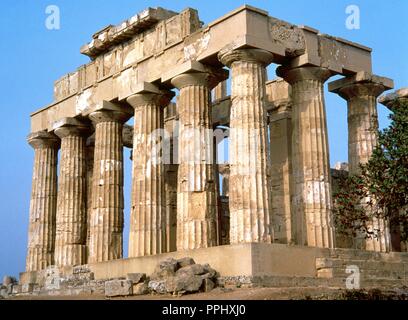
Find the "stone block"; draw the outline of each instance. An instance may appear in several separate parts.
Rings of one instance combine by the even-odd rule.
[[[198,292],[203,284],[203,280],[200,276],[188,274],[184,273],[184,274],[177,275],[166,280],[166,291],[169,293],[191,293]]]
[[[113,280],[105,282],[105,294],[107,297],[126,296],[132,295],[132,290],[133,284],[131,280]]]
[[[172,258],[168,258],[168,259],[162,261],[157,265],[153,274],[149,277],[153,280],[163,279],[167,277],[174,276],[175,273],[177,269],[178,264],[177,260],[176,260]]]
[[[33,284],[23,284],[21,288],[21,292],[27,294],[32,293],[34,290],[35,285]]]
[[[80,265],[82,266],[77,266],[73,267],[72,273],[74,274],[91,273],[91,271],[88,265]]]
[[[144,282],[140,283],[138,283],[133,285],[133,295],[144,295],[149,293],[149,290],[148,283]]]
[[[333,278],[333,268],[324,268],[326,269],[321,269],[317,271],[317,277],[320,278]]]
[[[316,269],[319,269],[331,267],[333,266],[333,261],[331,259],[323,258],[316,258]]]
[[[50,276],[46,278],[44,286],[45,290],[59,290],[61,285],[61,278],[58,276]]]
[[[186,258],[182,258],[177,260],[178,266],[178,268],[182,268],[186,267],[190,265],[194,265],[195,263],[194,259],[189,257],[184,257]]]
[[[203,266],[199,264],[192,264],[194,265],[189,265],[178,270],[177,270],[176,274],[177,276],[182,275],[187,275],[185,276],[194,275],[202,275],[206,273],[206,272]]]
[[[150,280],[148,284],[148,288],[153,291],[160,294],[164,294],[167,293],[166,284],[166,280]]]
[[[215,269],[211,268],[209,264],[204,264],[201,266],[203,266],[205,273],[206,277],[209,278],[213,278],[217,277],[218,273]]]
[[[92,293],[105,295],[105,281],[103,280],[92,280],[86,285],[85,286],[85,287],[89,287],[91,289]]]
[[[131,280],[132,281],[134,285],[145,281],[146,279],[146,274],[144,273],[131,273],[127,274],[127,280]]]
[[[24,286],[20,285],[14,285],[12,290],[12,294],[15,295],[22,293],[22,287]]]
[[[207,292],[212,291],[215,287],[215,282],[210,279],[203,279],[202,288],[204,292]]]

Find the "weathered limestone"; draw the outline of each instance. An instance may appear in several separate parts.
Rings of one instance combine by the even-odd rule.
[[[219,233],[220,245],[225,245],[230,244],[230,228],[229,193],[229,181],[230,173],[229,164],[218,164],[218,172],[222,178],[222,187],[219,193],[219,229],[218,227]]]
[[[94,160],[95,142],[95,138],[94,134],[87,139],[86,146],[86,175],[87,197],[87,224],[86,229],[87,233],[86,238],[87,260],[89,256],[90,232],[90,225],[92,213],[92,198],[93,180]]]
[[[213,90],[213,100],[215,100],[215,101],[223,99],[227,97],[227,81],[221,81]]]
[[[135,36],[150,28],[159,22],[175,16],[177,13],[175,12],[158,7],[159,8],[148,8],[133,16],[129,19],[116,26],[109,25],[109,26],[101,30],[93,35],[93,40],[89,43],[81,47],[81,53],[88,56],[93,60],[102,54],[107,52],[119,42],[130,40]]]
[[[217,215],[215,173],[213,161],[213,142],[210,103],[210,90],[222,79],[208,72],[184,72],[173,77],[170,82],[180,90],[178,105],[179,111],[179,137],[178,141],[179,155],[177,209],[178,213],[177,220],[177,250],[184,250],[207,247],[217,245]]]
[[[292,134],[291,113],[292,101],[290,84],[279,78],[272,81],[268,82],[266,86],[267,100],[271,108],[269,114],[270,160],[271,158],[271,186],[272,208],[272,223],[274,230],[274,236],[275,242],[282,243],[292,243],[292,216],[291,207],[292,183],[292,169],[291,138]]]
[[[379,102],[385,106],[392,111],[395,111],[396,108],[399,108],[401,103],[408,103],[408,86],[397,90],[388,94],[384,95],[379,98]],[[391,242],[392,250],[395,251],[408,252],[408,241],[400,241],[400,231],[398,226],[390,226],[391,236]]]
[[[267,115],[265,107],[265,94],[266,66],[272,62],[273,55],[266,51],[256,49],[232,50],[227,49],[220,52],[219,57],[220,61],[231,68],[232,76],[230,126],[230,182],[229,186],[230,216],[230,244],[249,242],[273,242],[273,230],[271,224],[270,172],[269,149],[267,141]]]
[[[230,170],[229,165],[221,165],[220,163],[218,170],[219,173],[222,177],[222,188],[220,193],[222,196],[229,197],[229,188]]]
[[[294,184],[293,209],[295,227],[294,238],[296,244],[320,247],[334,247],[334,240],[332,214],[332,194],[330,180],[330,169],[327,128],[323,86],[325,81],[331,76],[331,72],[327,69],[319,67],[301,67],[292,69],[280,67],[277,73],[292,85],[293,104],[292,109],[292,160]]]
[[[90,132],[89,126],[80,122],[73,118],[65,118],[58,122],[54,126],[54,132],[61,140],[61,145],[60,168],[58,180],[57,212],[56,215],[56,229],[54,263],[58,266],[66,266],[81,265],[86,263],[87,207],[87,193],[86,178],[87,174],[86,159],[86,139]]]
[[[393,88],[393,83],[391,79],[381,77],[372,75],[365,72],[359,72],[352,77],[334,81],[329,84],[329,90],[338,94],[347,101],[348,107],[348,138],[349,168],[350,174],[355,174],[359,172],[359,163],[364,164],[368,161],[377,142],[378,123],[377,106],[377,97],[386,90]]]
[[[178,148],[178,126],[176,104],[171,102],[165,109],[165,114],[164,129],[170,135],[165,138],[167,148],[165,148],[165,158],[170,160],[169,163],[165,163],[164,167],[165,173],[165,191],[166,213],[166,245],[167,247],[166,252],[172,252],[177,250],[177,198],[178,178],[177,180],[178,172],[178,156],[177,152]]]
[[[168,105],[173,94],[161,91],[152,85],[145,84],[138,94],[129,97],[127,101],[134,109],[134,133],[133,154],[132,197],[129,244],[129,257],[133,257],[158,254],[167,252],[166,233],[166,218],[164,172],[164,160],[162,156],[164,133],[164,107]]]
[[[371,72],[371,49],[359,44],[321,33],[314,29],[295,25],[269,16],[267,11],[244,5],[203,27],[196,10],[189,8],[176,15],[170,12],[169,18],[147,25],[141,24],[136,16],[116,26],[110,26],[95,34],[91,42],[81,50],[93,60],[56,81],[54,89],[56,101],[31,115],[32,132],[50,128],[52,123],[64,117],[73,117],[87,114],[87,110],[94,104],[99,104],[103,101],[122,101],[134,93],[133,84],[144,82],[157,83],[164,82],[163,75],[169,70],[186,62],[217,63],[216,56],[221,49],[228,46],[235,48],[253,47],[265,50],[274,54],[277,64],[291,58],[292,66],[321,63],[327,66],[333,71],[340,74],[349,74],[361,71]]]
[[[130,118],[131,114],[129,110],[110,103],[106,103],[92,112],[89,117],[93,122],[95,126],[95,141],[94,164],[92,191],[92,213],[90,219],[90,230],[89,253],[88,263],[105,261],[122,258],[123,254],[123,226],[124,220],[123,211],[124,207],[123,190],[124,179],[123,174],[123,149],[122,134],[123,124]]]
[[[407,103],[408,101],[408,87],[405,87],[388,94],[384,95],[379,98],[379,102],[391,110],[392,110],[400,105],[399,104],[404,102]]]
[[[26,260],[26,272],[41,270],[54,263],[55,218],[56,214],[57,192],[57,157],[60,141],[54,134],[44,131],[29,134],[27,141],[34,148],[35,152],[32,181],[32,188],[30,204],[30,216],[28,238],[28,248]]]
[[[377,107],[377,97],[386,90],[393,88],[393,83],[391,79],[376,76],[363,72],[359,72],[352,77],[337,80],[329,84],[329,90],[338,94],[347,101],[348,107],[348,142],[349,174],[358,174],[360,171],[360,164],[364,164],[368,162],[377,143],[378,122]],[[385,252],[389,250],[389,231],[386,222],[375,219],[369,227],[371,229],[378,230],[378,239],[363,239],[366,250],[379,251]]]
[[[371,75],[371,49],[349,41],[323,34],[310,27],[296,26],[269,16],[267,12],[250,6],[242,6],[204,27],[195,10],[189,9],[177,13],[161,9],[149,9],[115,26],[109,26],[95,33],[92,41],[80,50],[93,60],[57,81],[54,87],[54,102],[31,115],[32,132],[46,130],[28,139],[36,149],[27,269],[16,292],[36,292],[41,288],[61,293],[65,286],[82,285],[68,290],[91,291],[94,285],[105,291],[104,280],[113,280],[110,295],[148,292],[148,282],[136,273],[126,280],[121,278],[130,272],[150,271],[153,263],[167,257],[181,257],[186,249],[198,262],[212,258],[222,273],[218,283],[259,284],[283,283],[295,285],[312,281],[321,286],[320,277],[332,277],[333,283],[344,285],[342,263],[361,266],[368,275],[388,276],[384,272],[393,274],[387,280],[394,280],[405,271],[398,264],[398,256],[358,251],[345,258],[351,251],[327,250],[335,245],[333,226],[328,144],[322,84],[333,74],[347,77],[335,82],[341,95],[349,101],[351,171],[367,160],[375,143],[376,116],[375,101],[380,89],[389,86],[387,80]],[[173,292],[212,289],[214,279],[201,279],[200,267],[189,267],[188,259],[183,259],[182,271],[164,287],[161,279],[153,279],[152,288]],[[129,252],[130,259],[123,259],[123,146],[133,148],[132,195]],[[219,130],[229,131],[229,163],[215,164]],[[266,67],[272,62],[285,65],[277,72],[285,78],[266,83]],[[220,70],[223,64],[232,70],[232,98],[227,97],[226,72]],[[60,141],[57,136],[62,140],[59,187],[57,196],[57,152]],[[180,92],[177,104],[169,104],[168,91],[177,87]],[[95,135],[87,139],[88,128],[77,121],[93,120]],[[86,263],[84,274],[71,266]],[[123,124],[134,114],[134,128]],[[383,270],[381,264],[389,259],[394,261]],[[378,259],[367,264],[362,262],[366,257]],[[193,273],[192,283],[184,276]],[[300,281],[292,276],[307,277]],[[72,272],[76,276],[61,277]]]

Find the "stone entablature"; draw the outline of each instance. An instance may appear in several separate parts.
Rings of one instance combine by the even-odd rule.
[[[33,132],[50,129],[53,122],[64,117],[86,116],[90,108],[105,101],[123,101],[136,91],[138,84],[145,82],[161,82],[168,86],[162,76],[170,70],[187,62],[198,61],[217,67],[221,66],[216,56],[222,48],[236,49],[249,47],[267,50],[273,54],[275,63],[283,63],[289,60],[292,67],[307,65],[322,66],[338,74],[348,74],[362,71],[371,72],[371,49],[343,39],[321,34],[316,30],[309,27],[296,26],[269,16],[267,12],[250,6],[243,6],[203,27],[195,10],[187,9],[178,14],[159,22],[143,32],[134,34],[131,39],[99,54],[92,62],[65,76],[55,83],[53,103],[32,114],[31,128]]]
[[[111,48],[132,39],[135,36],[149,29],[159,22],[170,18],[177,15],[177,13],[159,7],[157,8],[149,8],[123,22],[116,26],[109,25],[93,35],[93,38],[91,42],[81,47],[81,53],[88,56],[93,59],[106,52]],[[171,20],[166,25],[167,29],[171,24]]]

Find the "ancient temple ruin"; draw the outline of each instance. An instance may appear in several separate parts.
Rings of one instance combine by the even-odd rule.
[[[98,280],[119,277],[131,272],[150,272],[156,262],[165,257],[191,256],[198,261],[209,262],[224,278],[235,279],[245,277],[249,282],[267,284],[277,277],[319,278],[337,280],[347,275],[343,267],[349,264],[360,266],[366,286],[382,277],[391,283],[404,281],[408,257],[405,253],[391,253],[386,222],[376,221],[382,231],[380,239],[368,240],[359,248],[338,248],[333,220],[332,177],[330,167],[324,93],[324,85],[332,76],[341,75],[341,79],[329,83],[329,90],[344,98],[348,114],[348,140],[349,172],[357,172],[360,164],[369,159],[377,138],[377,97],[393,87],[393,80],[372,74],[371,48],[326,34],[307,26],[297,26],[269,16],[268,12],[249,6],[243,6],[204,26],[194,8],[178,13],[159,8],[150,8],[115,26],[111,25],[97,32],[80,51],[92,60],[54,83],[54,102],[31,114],[31,133],[27,140],[35,151],[26,272],[21,274],[21,283],[38,283],[41,272],[52,266],[64,273],[76,266],[87,265]],[[123,168],[123,148],[132,148],[132,177],[125,177]],[[217,145],[228,140],[228,163],[218,163]],[[123,237],[124,206],[130,206],[130,234],[128,239]],[[124,204],[124,179],[132,179],[131,203]],[[265,70],[271,63],[279,65],[276,79],[268,81]],[[123,242],[128,240],[129,258],[123,259]],[[375,273],[382,262],[384,275]],[[126,124],[133,117],[133,128]]]

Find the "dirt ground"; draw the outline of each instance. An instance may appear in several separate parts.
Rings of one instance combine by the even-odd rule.
[[[253,288],[225,289],[217,288],[210,292],[185,295],[180,297],[169,295],[150,295],[136,296],[115,298],[111,300],[280,300],[327,299],[337,296],[340,292],[340,290],[319,288]],[[15,297],[14,300],[107,300],[106,296],[86,295],[81,295],[79,296],[53,296],[55,297],[45,296]]]

